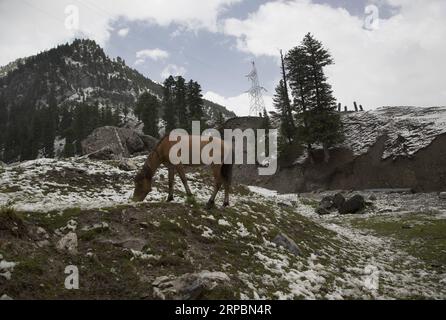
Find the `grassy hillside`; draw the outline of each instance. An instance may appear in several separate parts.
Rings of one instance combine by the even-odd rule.
[[[159,170],[154,191],[144,203],[129,203],[134,171],[122,171],[117,161],[95,162],[84,159],[52,160],[43,159],[0,168],[0,203],[4,205],[0,212],[0,296],[6,295],[15,299],[90,298],[158,299],[179,297],[198,299],[327,299],[446,298],[444,257],[446,228],[444,213],[419,211],[403,218],[394,212],[380,212],[383,208],[382,200],[378,199],[365,216],[316,216],[314,210],[320,195],[278,195],[263,189],[235,185],[230,208],[205,211],[204,206],[211,192],[212,181],[207,170],[199,170],[188,173],[195,198],[187,200],[178,180],[175,203],[164,203],[167,187],[167,170]],[[79,268],[79,290],[64,289],[65,269],[69,264]],[[74,236],[78,243],[61,243],[67,235]],[[141,166],[144,158],[130,160]],[[217,204],[223,203],[220,195]]]

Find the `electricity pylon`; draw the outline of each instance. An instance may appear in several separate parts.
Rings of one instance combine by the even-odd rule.
[[[246,76],[252,83],[252,88],[246,93],[249,93],[251,102],[250,103],[250,115],[260,116],[265,108],[265,103],[263,97],[263,91],[268,91],[263,87],[259,85],[259,80],[257,71],[254,60],[252,63],[252,71]]]

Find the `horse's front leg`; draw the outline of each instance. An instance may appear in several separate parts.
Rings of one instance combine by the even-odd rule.
[[[215,205],[215,199],[221,187],[222,183],[220,182],[216,182],[214,187],[214,191],[206,206],[207,209],[212,209]]]
[[[168,169],[168,177],[169,191],[168,195],[167,202],[170,202],[174,200],[173,191],[174,183],[175,169],[173,166],[169,166]]]
[[[176,167],[176,169],[178,173],[186,191],[187,196],[190,197],[192,196],[192,193],[188,185],[188,183],[186,175],[183,167],[179,165],[179,166]]]

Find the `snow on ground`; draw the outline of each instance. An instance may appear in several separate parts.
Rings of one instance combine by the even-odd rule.
[[[414,107],[384,107],[373,111],[349,113],[343,116],[346,140],[343,144],[352,150],[358,156],[366,153],[370,147],[374,145],[381,136],[387,135],[385,150],[383,154],[383,159],[391,158],[395,158],[399,156],[411,156],[420,150],[430,145],[435,139],[439,135],[446,133],[446,107],[432,107],[428,108]]]
[[[350,223],[351,219],[367,219],[373,217],[390,217],[397,220],[401,217],[417,213],[425,215],[435,219],[446,219],[446,201],[439,198],[437,194],[403,194],[373,193],[376,198],[375,209],[364,215],[353,215],[343,216],[335,213],[327,216],[319,216],[315,211],[314,203],[318,203],[324,196],[333,195],[336,191],[322,193],[302,194],[278,194],[277,192],[262,188],[249,186],[249,189],[262,197],[266,197],[277,203],[293,206],[296,212],[303,215],[327,229],[336,233],[341,242],[353,244],[350,253],[355,252],[359,258],[356,263],[359,267],[347,268],[343,279],[339,279],[342,283],[360,287],[368,283],[368,292],[371,296],[366,295],[361,298],[390,298],[394,296],[411,296],[415,293],[425,297],[444,298],[446,294],[446,289],[441,281],[446,275],[444,271],[427,270],[426,265],[397,246],[393,239],[385,237],[379,237],[364,230],[353,228]],[[326,298],[338,299],[346,295],[345,289],[338,288],[335,292],[330,294]],[[382,291],[388,292],[384,295],[378,293],[370,284],[377,281]],[[367,198],[371,193],[358,192]],[[284,276],[293,276],[293,272],[288,272]],[[313,204],[308,204],[308,199],[313,200]]]
[[[241,298],[248,299],[274,298],[281,299],[346,299],[350,298],[365,299],[411,297],[446,298],[446,291],[442,282],[446,278],[446,274],[426,269],[423,263],[403,250],[398,249],[390,238],[376,236],[363,230],[352,228],[348,217],[333,215],[322,217],[317,216],[311,201],[315,203],[328,193],[318,193],[303,195],[292,194],[282,195],[277,192],[257,187],[248,187],[249,191],[234,193],[231,197],[231,208],[222,212],[201,211],[196,215],[189,213],[190,222],[173,216],[169,222],[179,227],[186,225],[198,231],[199,235],[213,242],[236,243],[239,251],[236,256],[240,261],[225,261],[220,268],[242,282]],[[119,161],[92,161],[81,157],[63,160],[41,159],[7,166],[0,169],[0,205],[11,204],[19,211],[36,212],[61,211],[68,208],[92,209],[113,207],[119,205],[135,205],[128,200],[132,196],[134,171],[127,172],[119,169]],[[375,215],[397,216],[423,211],[443,220],[446,216],[446,205],[433,194],[422,195],[402,194],[376,194],[376,210],[361,217],[366,218]],[[201,172],[190,172],[189,184],[199,206],[204,206],[212,192],[212,178],[206,178],[206,183]],[[153,191],[144,202],[153,203],[163,202],[167,196],[167,170],[163,168],[156,173]],[[297,256],[272,241],[276,234],[284,229],[302,235],[294,238],[302,254]],[[194,204],[186,201],[180,180],[176,178],[175,202],[193,208]],[[151,252],[131,251],[133,259],[154,260],[159,258],[158,253]],[[12,272],[13,265],[1,259],[1,273]],[[138,166],[142,165],[145,157],[138,157],[131,160]],[[221,192],[216,199],[220,206],[223,201]],[[154,226],[160,226],[162,221],[152,221]],[[306,223],[304,219],[309,219],[313,224]],[[306,230],[309,225],[312,229]]]

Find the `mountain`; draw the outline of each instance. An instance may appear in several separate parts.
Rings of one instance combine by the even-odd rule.
[[[112,59],[107,56],[101,47],[91,40],[77,40],[69,44],[65,44],[33,56],[17,60],[0,69],[0,160],[10,162],[34,159],[40,157],[51,157],[60,155],[71,156],[79,153],[81,140],[99,126],[110,125],[116,126],[124,125],[141,130],[141,125],[132,112],[138,98],[145,91],[161,99],[163,92],[163,86],[145,77],[137,71],[127,66],[124,60],[119,57]],[[225,118],[235,117],[234,113],[215,103],[203,99],[203,120],[213,123],[219,121],[221,113]]]
[[[0,69],[0,93],[8,107],[23,104],[33,105],[37,108],[41,105],[46,105],[47,98],[51,90],[55,91],[56,99],[59,106],[69,105],[75,102],[97,102],[101,105],[109,105],[114,108],[127,106],[132,108],[141,92],[147,91],[161,98],[163,86],[145,77],[136,70],[127,66],[124,60],[119,57],[111,59],[106,55],[101,47],[91,40],[81,40],[77,39],[73,43],[61,45],[55,48],[27,58],[17,60]],[[205,112],[210,118],[216,117],[219,111],[227,118],[234,117],[234,113],[229,111],[224,107],[204,99]]]

